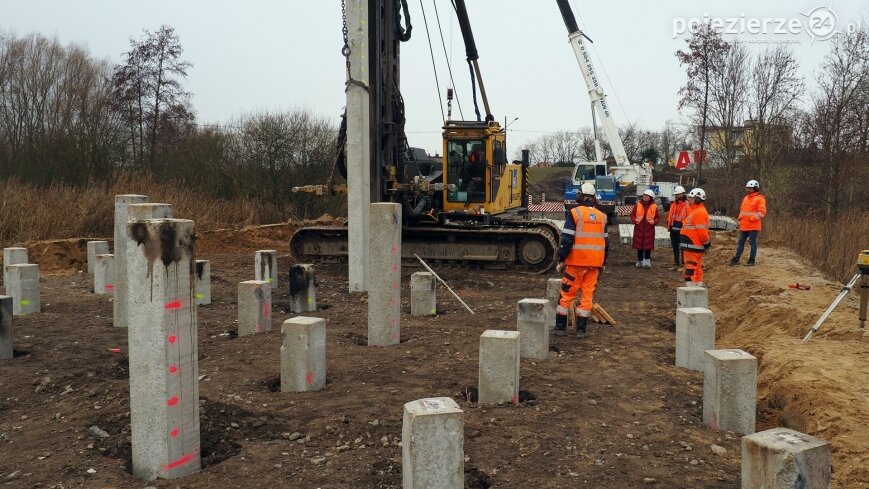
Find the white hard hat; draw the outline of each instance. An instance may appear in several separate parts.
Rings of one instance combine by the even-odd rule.
[[[683,186],[676,186],[674,190],[674,194],[684,194],[685,192],[685,190]]]
[[[751,188],[758,189],[760,188],[760,185],[758,181],[756,180],[749,180],[746,185],[747,188]]]
[[[694,188],[689,192],[688,196],[692,198],[697,197],[704,201],[706,200],[706,194],[704,190],[700,188]]]
[[[650,196],[651,198],[655,198],[655,192],[650,189],[648,189],[644,191],[643,194],[644,195]]]
[[[584,183],[581,187],[580,192],[582,195],[595,196],[596,192],[594,185],[590,183]]]

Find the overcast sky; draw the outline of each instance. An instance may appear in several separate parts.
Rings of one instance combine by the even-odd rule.
[[[0,29],[22,35],[33,31],[86,45],[93,55],[119,63],[131,37],[139,38],[144,28],[153,30],[166,23],[175,28],[185,50],[184,58],[193,64],[186,84],[200,123],[226,124],[241,114],[259,110],[307,109],[337,122],[344,105],[344,60],[342,55],[340,0],[136,0],[0,0]],[[812,89],[814,71],[829,48],[829,41],[811,38],[805,14],[819,7],[830,7],[837,17],[836,29],[869,20],[869,0],[796,0],[791,2],[751,0],[709,1],[685,0],[612,0],[595,2],[571,0],[581,27],[594,41],[595,63],[602,73],[618,125],[633,121],[657,130],[668,119],[679,120],[676,92],[686,79],[673,53],[685,45],[682,20],[701,17],[744,19],[781,19],[801,24],[794,33],[774,34],[781,22],[773,20],[766,24],[770,34],[752,34],[742,21],[731,27],[742,33],[725,37],[749,42],[754,51],[781,41],[791,46]],[[510,153],[549,131],[571,130],[592,124],[587,95],[555,0],[467,0],[491,108],[497,120],[520,118],[509,126],[508,144]],[[449,86],[445,58],[433,14],[436,4],[465,118],[473,117],[469,78],[461,36],[449,0],[408,0],[414,29],[411,41],[402,45],[402,81],[411,144],[440,153],[441,113],[436,85],[420,1],[432,32],[441,93]],[[820,26],[828,10],[820,9],[815,13]]]

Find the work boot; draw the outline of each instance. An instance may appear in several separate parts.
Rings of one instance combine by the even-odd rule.
[[[649,269],[651,268],[651,264],[650,259],[644,259],[642,265],[643,268]]]
[[[734,266],[739,265],[739,258],[733,257],[730,261],[729,266]]]
[[[587,326],[589,318],[582,316],[578,316],[576,319],[576,334],[577,338],[585,338],[587,334]]]
[[[635,263],[635,267],[637,268],[641,268],[643,263],[641,260],[639,260]]]
[[[557,314],[556,317],[555,328],[553,329],[551,334],[554,336],[563,336],[566,334],[567,320],[567,316],[565,315]]]
[[[755,266],[755,260],[753,259],[749,259],[747,262],[746,266]]]

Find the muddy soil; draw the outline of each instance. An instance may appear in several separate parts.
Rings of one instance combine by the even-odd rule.
[[[471,315],[441,287],[437,317],[409,317],[409,275],[419,269],[403,268],[401,346],[385,348],[365,347],[367,307],[364,296],[347,294],[346,267],[321,265],[317,270],[319,311],[307,314],[327,319],[327,387],[322,391],[300,394],[279,393],[280,323],[289,317],[287,289],[275,292],[272,332],[236,338],[236,283],[253,278],[253,251],[262,248],[286,249],[286,237],[273,228],[210,244],[203,234],[197,258],[211,259],[213,305],[199,308],[199,356],[203,471],[181,480],[144,482],[131,476],[126,330],[112,328],[110,299],[91,294],[88,274],[77,272],[44,276],[42,284],[43,313],[15,319],[16,359],[0,363],[0,483],[5,487],[44,488],[212,488],[216,487],[401,488],[401,420],[403,403],[425,397],[450,396],[465,410],[466,488],[620,488],[645,486],[667,488],[739,488],[740,463],[739,434],[708,431],[702,425],[702,374],[673,367],[676,272],[665,270],[672,262],[668,250],[655,251],[653,270],[634,269],[632,249],[617,245],[596,297],[619,323],[615,326],[591,326],[588,339],[553,338],[549,361],[522,361],[520,405],[479,407],[472,399],[477,380],[478,336],[486,329],[515,329],[517,300],[545,295],[546,274],[436,269],[478,314]],[[782,410],[767,400],[759,410],[759,426],[779,423]],[[93,425],[108,433],[104,439],[88,432]],[[291,258],[281,255],[280,268],[286,271]],[[837,458],[836,476],[845,464]]]

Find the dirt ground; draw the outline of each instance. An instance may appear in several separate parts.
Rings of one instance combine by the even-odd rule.
[[[212,260],[213,305],[198,308],[203,471],[181,480],[144,482],[131,477],[126,331],[111,327],[111,299],[91,294],[89,275],[67,268],[84,266],[81,259],[55,266],[48,251],[42,283],[43,313],[15,319],[16,359],[0,363],[0,485],[25,488],[212,488],[216,487],[401,488],[401,420],[403,403],[423,397],[452,396],[465,411],[466,488],[553,488],[584,487],[739,488],[740,464],[739,435],[709,431],[702,426],[702,374],[674,367],[674,306],[678,275],[663,268],[672,264],[669,250],[655,251],[653,270],[634,269],[632,249],[617,245],[596,297],[619,322],[617,326],[591,326],[588,339],[553,338],[550,361],[522,361],[521,402],[518,406],[480,407],[467,398],[477,382],[478,336],[486,329],[515,329],[517,300],[545,295],[546,274],[437,269],[478,314],[471,315],[441,287],[436,318],[409,317],[409,275],[419,269],[403,268],[401,346],[386,348],[365,347],[367,307],[363,296],[347,294],[346,267],[325,265],[317,268],[319,312],[307,314],[327,318],[327,388],[310,394],[279,393],[280,322],[290,317],[285,286],[274,295],[272,332],[236,338],[236,283],[253,278],[253,251],[261,248],[286,249],[292,226],[273,226],[239,231],[201,233],[196,257]],[[867,469],[867,337],[855,331],[855,301],[846,301],[814,341],[802,348],[797,341],[836,294],[836,287],[788,251],[763,249],[756,268],[725,266],[733,237],[720,234],[709,260],[710,296],[719,331],[718,347],[741,347],[760,357],[758,430],[782,424],[827,438],[834,443],[834,488],[869,488]],[[793,281],[811,283],[811,292],[787,289]],[[93,425],[109,434],[104,439],[88,432]],[[284,271],[292,260],[282,254],[279,267]]]

